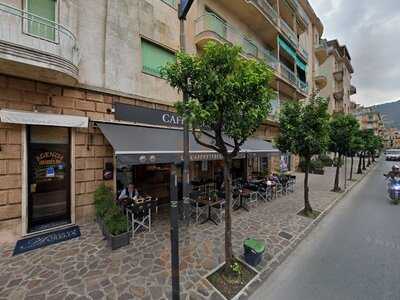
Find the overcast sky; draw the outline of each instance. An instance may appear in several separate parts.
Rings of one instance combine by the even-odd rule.
[[[355,72],[353,76],[353,83],[357,88],[357,94],[351,97],[359,104],[368,105],[396,100],[400,100],[400,0],[309,0],[314,9],[323,22],[325,30],[324,34],[325,38],[332,39],[337,38],[341,44],[346,44],[352,58],[352,62]]]

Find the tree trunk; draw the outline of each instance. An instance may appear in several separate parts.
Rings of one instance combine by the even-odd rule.
[[[351,160],[350,175],[349,180],[352,181],[353,179],[353,171],[354,161],[354,157],[352,153]]]
[[[360,154],[358,155],[359,159],[358,166],[357,174],[362,174],[362,155]]]
[[[226,267],[230,267],[233,263],[232,237],[232,186],[231,165],[232,161],[228,158],[224,158],[224,176],[225,198],[225,259]]]
[[[367,166],[368,168],[371,164],[371,157],[372,156],[368,155],[368,159]]]
[[[375,158],[375,154],[372,154],[372,163],[375,163],[376,162]]]
[[[308,182],[309,176],[310,162],[311,158],[305,158],[305,168],[304,187],[304,211],[305,215],[312,214],[313,212],[313,210],[310,204],[309,199],[309,189]]]
[[[340,192],[339,182],[340,168],[341,158],[341,154],[339,154],[338,157],[337,161],[335,178],[333,191],[336,192]]]
[[[363,164],[362,169],[362,170],[366,170],[365,155],[365,151],[362,155],[362,166]]]

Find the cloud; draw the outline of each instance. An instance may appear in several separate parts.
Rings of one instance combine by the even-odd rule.
[[[353,96],[357,103],[367,105],[400,99],[400,62],[399,58],[400,38],[400,0],[364,0],[360,1],[352,0],[309,0],[316,12],[323,22],[325,30],[324,36],[329,39],[338,39],[340,43],[346,44],[352,58],[352,62],[355,72],[353,76],[353,83],[357,88],[357,95]]]

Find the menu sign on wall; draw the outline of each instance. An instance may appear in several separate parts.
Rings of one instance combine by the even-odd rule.
[[[183,119],[176,113],[163,110],[150,109],[150,108],[135,106],[123,103],[115,103],[115,116],[116,120],[132,122],[146,124],[155,125],[159,125],[172,127],[183,128]]]

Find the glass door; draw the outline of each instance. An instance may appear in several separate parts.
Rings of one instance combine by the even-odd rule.
[[[28,189],[29,193],[28,198],[28,220],[29,232],[33,232],[43,230],[70,223],[70,133],[69,128],[40,126],[29,126],[28,131]]]

